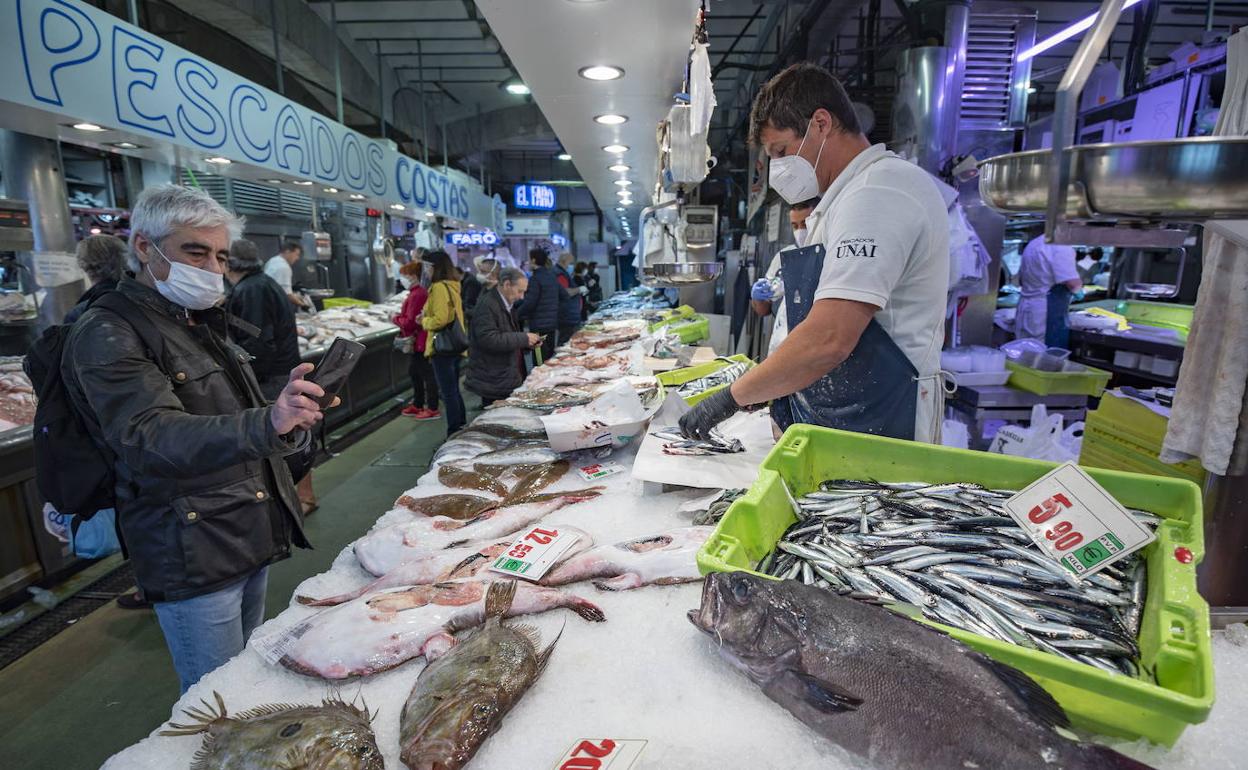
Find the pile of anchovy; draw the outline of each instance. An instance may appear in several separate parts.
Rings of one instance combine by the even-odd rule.
[[[743,375],[749,368],[749,364],[742,362],[731,362],[728,366],[705,376],[682,384],[677,389],[677,394],[687,398],[701,393],[713,388],[733,383]],[[728,359],[718,359],[724,362]]]
[[[743,443],[737,438],[728,439],[712,429],[707,440],[691,439],[685,436],[678,426],[659,429],[650,434],[664,442],[661,448],[664,454],[676,456],[710,456],[714,455],[740,453],[746,451]]]
[[[1014,491],[989,489],[970,483],[929,484],[925,482],[882,483],[856,480],[827,480],[814,492],[790,501],[798,518],[758,567],[760,572],[787,579],[796,579],[868,601],[905,603],[917,607],[927,619],[974,633],[1050,653],[1116,673],[1138,676],[1138,635],[1146,589],[1144,561],[1136,553],[1079,581],[1041,552],[1002,507]],[[1161,519],[1149,512],[1131,511],[1139,522],[1155,529]]]

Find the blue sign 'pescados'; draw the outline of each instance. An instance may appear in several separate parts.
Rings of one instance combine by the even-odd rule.
[[[0,72],[0,100],[38,112],[6,110],[10,114],[31,119],[12,122],[9,127],[25,130],[24,122],[46,127],[49,116],[61,122],[88,121],[159,143],[164,142],[209,156],[217,156],[363,194],[378,203],[402,203],[456,219],[492,222],[496,206],[468,175],[434,170],[334,121],[328,119],[94,7],[72,0],[10,0],[0,4]]]

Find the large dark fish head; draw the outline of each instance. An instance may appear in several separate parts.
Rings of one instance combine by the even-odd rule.
[[[801,608],[789,600],[784,583],[762,578],[742,572],[713,573],[705,578],[701,606],[689,612],[688,617],[694,625],[716,641],[728,659],[746,671],[751,678],[759,682],[768,680],[776,669],[785,667],[800,647],[802,634],[806,626],[806,614]]]
[[[430,696],[435,704],[429,704],[421,722],[409,735],[404,731],[401,759],[410,770],[449,770],[462,767],[470,760],[487,737],[496,729],[504,714],[504,709],[500,706],[508,700],[500,688],[480,686],[478,681],[457,691]]]

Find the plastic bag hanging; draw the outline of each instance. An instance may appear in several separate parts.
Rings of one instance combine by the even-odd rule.
[[[708,132],[713,112],[717,104],[714,92],[707,43],[695,42],[692,47],[689,90],[692,113],[689,128],[690,137]]]

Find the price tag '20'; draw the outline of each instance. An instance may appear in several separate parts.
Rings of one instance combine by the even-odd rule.
[[[1126,509],[1082,469],[1072,463],[1066,463],[1047,474],[1008,500],[1004,507],[1044,553],[1059,563],[1077,578],[1086,577],[1152,542],[1156,535],[1135,520]]]

